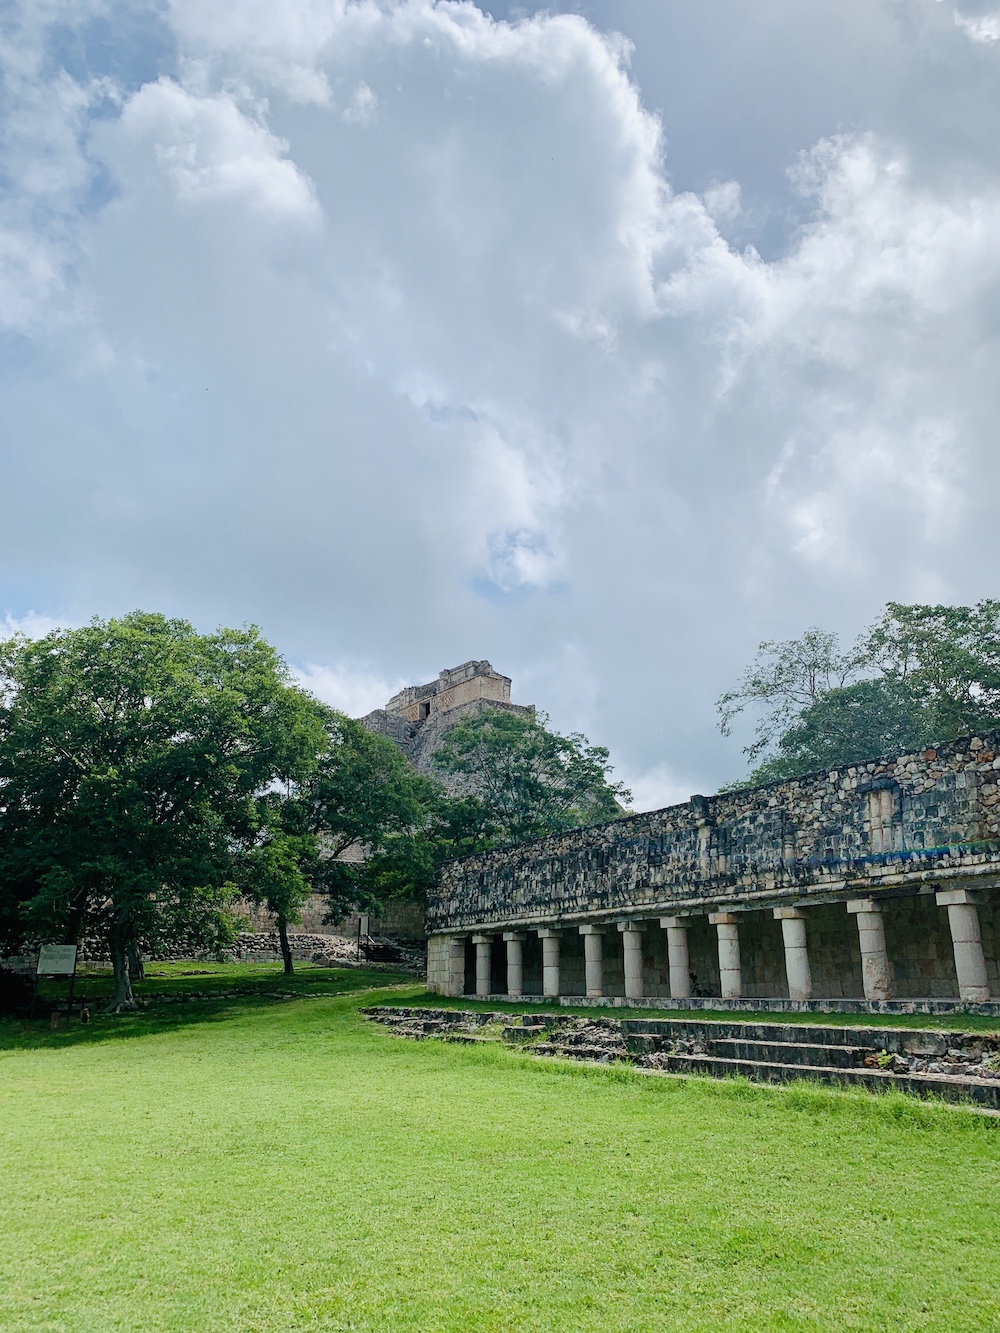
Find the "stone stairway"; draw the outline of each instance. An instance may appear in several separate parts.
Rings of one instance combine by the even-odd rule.
[[[645,1070],[722,1077],[742,1076],[758,1082],[783,1083],[798,1079],[878,1090],[894,1089],[969,1103],[1000,1112],[1000,1037],[990,1034],[919,1029],[862,1028],[774,1023],[749,1023],[700,1019],[660,1020],[592,1018],[576,1015],[541,1013],[519,1015],[439,1009],[377,1007],[361,1011],[400,1035],[413,1039],[435,1038],[468,1043],[499,1041],[518,1045],[533,1055],[601,1062],[625,1061]]]

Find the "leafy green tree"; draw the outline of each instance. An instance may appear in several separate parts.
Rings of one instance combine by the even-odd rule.
[[[377,903],[396,898],[424,903],[428,889],[436,882],[442,866],[448,860],[477,853],[496,845],[502,831],[485,804],[474,798],[451,797],[439,789],[425,807],[425,819],[421,825],[389,837],[364,866],[365,881],[370,897]]]
[[[632,795],[619,783],[609,783],[609,752],[605,747],[592,746],[582,734],[563,736],[546,728],[547,717],[534,718],[500,709],[489,709],[448,729],[432,760],[439,772],[449,775],[468,803],[465,816],[484,831],[490,829],[493,842],[519,842],[578,826],[619,818]]]
[[[211,949],[232,938],[234,850],[259,838],[259,795],[277,781],[294,779],[313,761],[322,732],[315,702],[291,684],[282,661],[254,628],[200,635],[185,621],[139,612],[31,641],[19,636],[0,644],[0,882],[6,906],[0,914],[37,936],[76,941],[85,933],[106,940],[114,966],[117,1007],[133,1007],[129,958],[167,942]]]
[[[885,678],[861,681],[829,691],[803,710],[777,741],[774,754],[754,770],[752,780],[757,783],[797,776],[823,768],[836,769],[876,756],[915,750],[929,744],[935,735],[931,718],[897,681]]]
[[[285,975],[293,975],[294,967],[287,926],[301,921],[301,909],[313,890],[314,884],[310,871],[319,861],[317,838],[307,834],[293,835],[283,830],[279,825],[269,827],[258,843],[246,850],[239,859],[237,881],[243,897],[266,908],[275,918]]]
[[[812,626],[797,640],[760,642],[754,662],[746,669],[739,685],[721,696],[716,706],[720,716],[719,726],[723,735],[731,735],[733,721],[749,707],[757,710],[754,739],[744,751],[752,761],[768,752],[805,709],[815,706],[821,698],[835,689],[842,688],[861,674],[866,656],[861,646],[846,652],[841,649],[837,635]]]
[[[848,652],[841,651],[836,636],[813,628],[798,640],[763,643],[737,689],[725,693],[718,702],[721,731],[729,735],[734,719],[749,706],[759,711],[754,740],[745,750],[751,760],[764,759],[746,780],[747,784],[790,777],[826,767],[841,767],[885,754],[909,750],[985,728],[1000,726],[1000,601],[986,600],[971,608],[891,603]]]
[[[427,822],[429,812],[439,799],[434,784],[414,771],[394,743],[333,710],[317,704],[324,732],[314,760],[296,781],[264,794],[258,801],[258,840],[239,857],[238,883],[243,896],[266,907],[275,917],[285,973],[293,973],[293,962],[287,934],[287,926],[301,919],[301,907],[311,893],[324,894],[328,918],[337,919],[354,906],[371,906],[392,892],[369,871],[369,863],[380,858],[388,842],[409,848]]]

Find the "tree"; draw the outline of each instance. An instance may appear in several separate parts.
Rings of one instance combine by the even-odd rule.
[[[13,901],[22,930],[75,943],[85,933],[106,940],[114,966],[117,1008],[134,1007],[128,959],[168,941],[203,948],[220,946],[233,936],[234,852],[259,838],[259,796],[278,780],[296,777],[315,755],[320,729],[316,703],[292,685],[282,661],[254,628],[200,635],[185,621],[137,612],[118,620],[95,620],[81,629],[57,631],[35,642],[19,636],[0,644],[0,876],[9,924]]]
[[[424,823],[409,830],[387,837],[379,850],[365,863],[364,874],[368,893],[374,901],[383,902],[390,898],[424,902],[428,891],[436,882],[445,861],[487,850],[500,839],[501,830],[484,803],[473,797],[452,797],[439,788],[434,795],[426,805]]]
[[[447,731],[432,760],[436,769],[456,779],[468,804],[465,818],[490,830],[492,842],[518,842],[579,826],[619,818],[632,795],[619,783],[609,783],[609,752],[605,747],[592,746],[581,733],[564,736],[546,729],[547,717],[535,718],[500,709],[488,709],[479,715],[462,721]]]
[[[300,919],[301,907],[311,892],[325,895],[328,917],[336,919],[352,907],[373,905],[375,877],[367,870],[370,859],[379,857],[388,840],[406,841],[422,829],[438,796],[432,783],[412,770],[397,747],[385,737],[369,732],[357,722],[319,704],[323,735],[314,759],[295,782],[263,794],[258,801],[258,836],[239,859],[238,883],[244,896],[263,905],[275,916],[285,973],[293,973],[293,962],[287,934],[288,925]]]
[[[862,671],[866,657],[860,645],[847,652],[841,651],[838,635],[812,627],[796,640],[760,642],[754,663],[747,668],[739,685],[721,696],[716,706],[720,716],[719,728],[724,736],[730,735],[734,719],[750,706],[759,708],[753,742],[743,751],[753,760],[766,753],[800,714],[833,689],[842,688]]]
[[[275,918],[285,975],[293,975],[294,967],[287,927],[301,919],[301,908],[314,888],[308,869],[319,860],[316,839],[308,835],[289,835],[279,825],[269,828],[257,845],[247,849],[240,859],[238,882],[243,897],[265,907]]]
[[[745,782],[752,783],[782,779],[825,767],[841,767],[889,753],[909,750],[981,729],[1000,725],[1000,601],[986,600],[971,608],[888,603],[878,620],[863,632],[850,652],[841,652],[835,636],[813,628],[798,640],[763,643],[739,686],[719,699],[720,730],[729,735],[734,718],[751,705],[760,709],[753,742],[744,750],[751,759],[764,759]]]

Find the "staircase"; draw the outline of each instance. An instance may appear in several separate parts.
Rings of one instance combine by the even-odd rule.
[[[993,1034],[915,1029],[863,1028],[687,1019],[677,1020],[610,1019],[546,1013],[518,1015],[438,1009],[378,1007],[361,1011],[402,1036],[418,1039],[430,1037],[473,1044],[493,1040],[518,1045],[533,1055],[610,1063],[624,1061],[650,1071],[718,1077],[742,1076],[757,1082],[784,1083],[802,1078],[834,1086],[858,1086],[879,1091],[893,1089],[969,1103],[1000,1112],[1000,1037]]]

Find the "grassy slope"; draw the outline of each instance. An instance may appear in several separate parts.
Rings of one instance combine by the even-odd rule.
[[[509,1051],[400,1041],[356,1016],[357,994],[287,1001],[219,1000],[114,1018],[52,1034],[0,1024],[0,1154],[4,1175],[0,1230],[0,1329],[146,1333],[287,1330],[496,1331],[941,1329],[951,1333],[1000,1327],[995,1257],[1000,1246],[1000,1124],[907,1099],[800,1088],[773,1090],[539,1062]],[[363,998],[404,1001],[420,990],[407,986]]]

